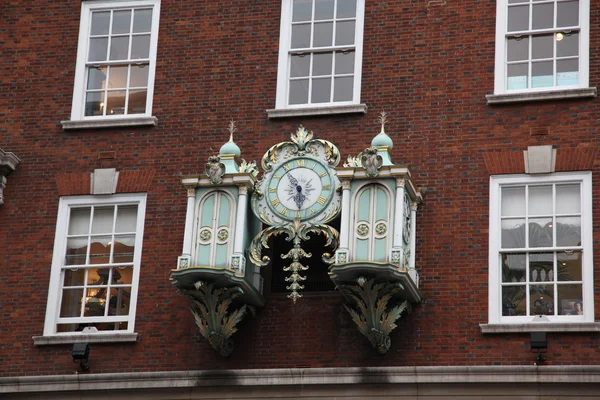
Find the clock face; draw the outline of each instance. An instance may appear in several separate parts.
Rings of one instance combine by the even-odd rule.
[[[333,180],[329,169],[315,159],[309,158],[295,158],[279,166],[273,173],[267,185],[267,200],[269,208],[279,217],[289,220],[297,218],[304,220],[317,216],[327,207],[333,197],[335,188]]]

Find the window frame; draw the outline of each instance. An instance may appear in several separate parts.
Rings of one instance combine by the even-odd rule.
[[[578,89],[589,88],[589,35],[590,25],[589,21],[590,7],[590,0],[579,0],[579,72],[579,84],[575,86],[558,86],[531,88],[507,90],[507,50],[508,22],[508,0],[497,0],[496,17],[495,71],[494,74],[494,95],[511,94],[521,94],[563,91]],[[530,35],[547,32],[554,32],[559,28],[550,28],[552,29],[528,30]],[[564,0],[556,0],[561,3]],[[554,78],[557,72],[554,72]]]
[[[502,268],[499,255],[501,248],[501,228],[500,221],[501,187],[528,184],[581,183],[581,230],[582,264],[582,298],[584,306],[584,316],[576,316],[559,315],[553,316],[545,315],[541,322],[561,324],[572,324],[586,322],[594,322],[594,297],[593,288],[594,284],[593,249],[592,196],[592,176],[591,171],[578,171],[576,172],[564,172],[541,175],[498,175],[490,177],[489,226],[489,281],[488,288],[489,292],[488,311],[489,324],[527,324],[540,322],[539,316],[502,316]]]
[[[91,333],[95,335],[110,335],[126,333],[134,333],[135,316],[139,283],[139,277],[144,230],[146,202],[147,195],[144,193],[136,194],[101,196],[77,196],[61,197],[59,203],[51,269],[43,336],[74,336],[82,334],[82,331],[66,332],[57,332],[57,327],[60,319],[59,315],[61,307],[63,282],[61,280],[64,261],[66,255],[67,235],[70,219],[70,209],[91,206],[134,205],[138,207],[137,213],[135,247],[133,259],[133,267],[128,319],[120,322],[127,322],[127,329],[121,330],[104,330]],[[109,321],[110,317],[93,317],[97,318],[105,318]]]
[[[292,105],[288,104],[289,100],[289,96],[291,39],[291,35],[293,0],[282,0],[282,6],[280,26],[279,51],[275,110],[282,110],[323,109],[344,106],[360,105],[362,70],[363,41],[364,31],[364,20],[365,0],[356,0],[355,35],[355,41],[353,46],[355,54],[354,65],[353,99],[349,101],[318,103],[296,104]],[[332,45],[325,48],[334,51],[339,47],[344,49],[344,46],[336,46]],[[312,50],[309,54],[319,53],[319,51]],[[334,88],[332,83],[331,89],[333,92]],[[308,77],[312,80],[312,75]]]
[[[75,75],[73,93],[73,99],[71,113],[71,121],[105,121],[129,119],[152,116],[152,110],[158,38],[161,0],[108,0],[104,1],[86,1],[82,2]],[[88,71],[86,58],[89,46],[89,34],[91,27],[91,16],[93,11],[112,10],[123,8],[144,8],[149,7],[153,8],[149,56],[148,76],[146,100],[146,109],[144,113],[95,116],[85,116],[85,102]],[[125,65],[135,65],[134,61]]]

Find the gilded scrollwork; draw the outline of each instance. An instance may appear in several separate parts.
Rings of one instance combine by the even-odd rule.
[[[253,161],[249,163],[244,159],[242,159],[242,160],[239,167],[239,172],[244,173],[248,173],[255,177],[257,177],[259,172],[255,161]]]
[[[359,236],[367,236],[369,233],[369,227],[367,224],[363,223],[362,223],[358,225],[356,231]]]
[[[348,155],[347,161],[343,164],[343,167],[347,167],[358,168],[362,167],[361,159],[362,155],[362,152],[355,157]]]
[[[202,229],[199,234],[199,236],[200,240],[206,242],[211,240],[212,236],[210,229]]]
[[[375,230],[376,234],[380,236],[385,235],[387,231],[387,227],[385,223],[381,222],[375,226]]]
[[[218,240],[222,242],[227,241],[227,240],[229,237],[229,233],[227,229],[223,228],[217,232],[217,236]]]

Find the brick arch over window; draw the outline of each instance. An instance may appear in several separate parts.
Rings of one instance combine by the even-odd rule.
[[[555,172],[575,171],[592,170],[598,153],[598,148],[575,148],[557,149],[556,153]],[[518,150],[516,151],[495,151],[484,153],[483,156],[487,170],[490,175],[521,173],[525,173],[525,164],[523,151]]]

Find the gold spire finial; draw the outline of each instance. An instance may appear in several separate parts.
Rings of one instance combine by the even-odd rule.
[[[381,133],[385,133],[385,125],[387,121],[387,118],[388,114],[383,110],[382,110],[377,121],[381,123]]]
[[[229,124],[229,128],[228,129],[230,133],[230,137],[229,142],[233,142],[233,135],[237,130],[236,124],[235,121],[231,120]]]

